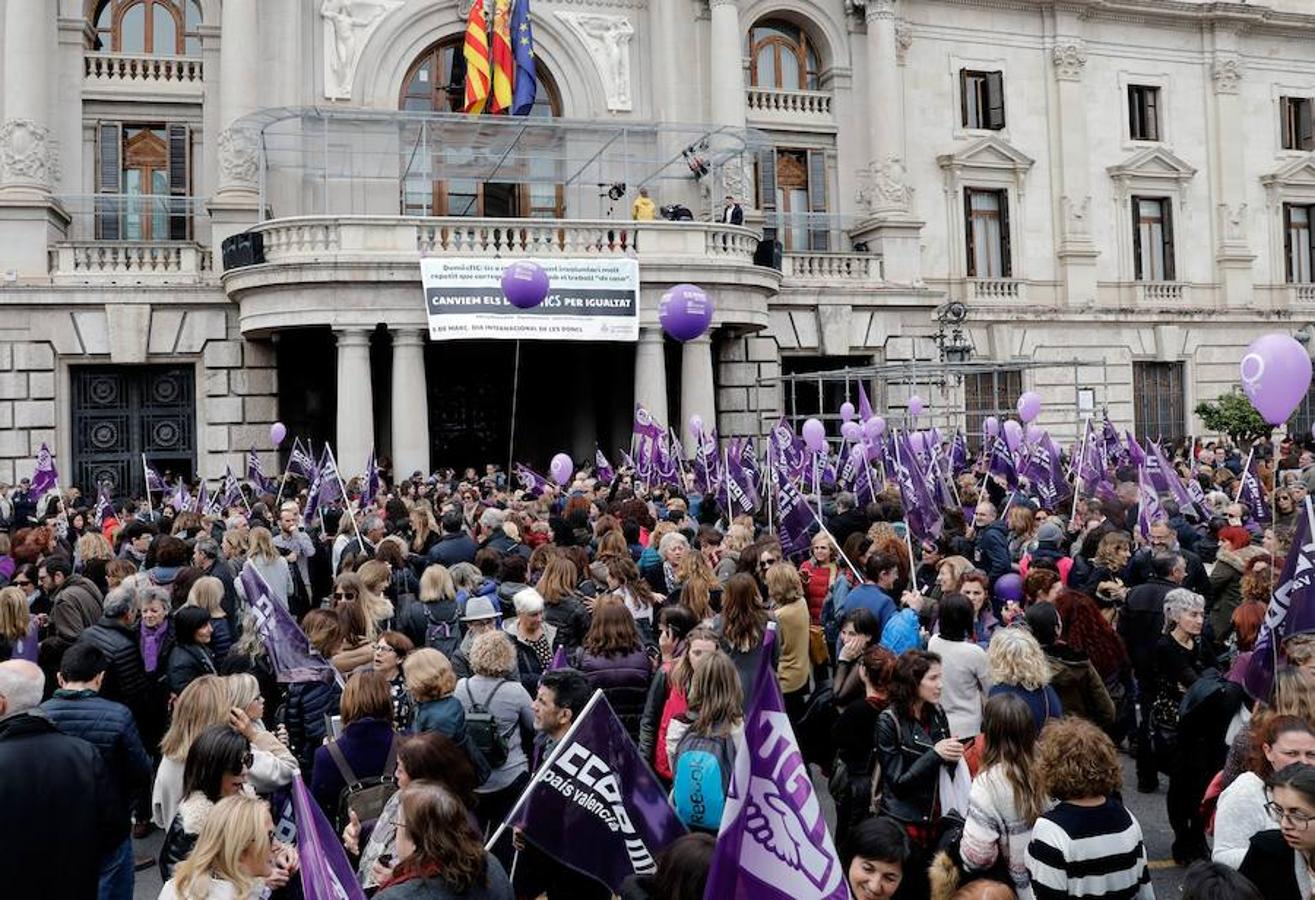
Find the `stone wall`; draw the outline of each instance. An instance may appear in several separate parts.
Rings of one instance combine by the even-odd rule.
[[[730,338],[721,343],[716,365],[717,384],[718,430],[722,437],[758,435],[761,421],[771,421],[781,413],[781,395],[779,383],[765,383],[761,380],[781,375],[780,351],[776,338],[764,332],[749,336]]]
[[[202,357],[204,368],[202,384],[198,385],[198,415],[203,422],[203,453],[197,453],[200,472],[211,478],[222,475],[226,465],[231,465],[235,471],[245,471],[245,454],[253,447],[257,449],[267,473],[275,470],[275,454],[269,448],[269,428],[278,418],[278,385],[275,353],[272,342],[244,340],[239,333],[236,312],[232,310],[227,318],[227,329],[224,339],[211,341],[205,345]]]

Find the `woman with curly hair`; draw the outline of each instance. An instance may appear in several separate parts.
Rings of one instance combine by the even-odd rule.
[[[1140,824],[1116,796],[1122,787],[1122,771],[1114,745],[1106,734],[1090,723],[1075,717],[1049,723],[1038,742],[1037,768],[1049,796],[1058,803],[1037,818],[1026,853],[1026,865],[1033,895],[1038,900],[1073,898],[1137,897],[1141,900],[1153,900],[1154,896]]]
[[[1062,717],[1064,712],[1060,698],[1050,685],[1051,671],[1045,652],[1035,637],[1025,628],[1013,627],[996,630],[987,651],[988,671],[992,685],[987,698],[1010,692],[1019,696],[1030,706],[1038,733],[1048,720]]]
[[[1114,707],[1114,725],[1108,732],[1117,745],[1135,725],[1134,687],[1130,660],[1122,640],[1091,597],[1078,591],[1064,589],[1055,600],[1055,607],[1062,623],[1065,642],[1069,647],[1084,654],[1099,675]]]

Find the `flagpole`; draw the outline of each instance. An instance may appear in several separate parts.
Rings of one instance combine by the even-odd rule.
[[[1245,485],[1247,476],[1250,472],[1250,467],[1255,450],[1254,442],[1251,447],[1242,470],[1242,476],[1239,480],[1239,485],[1233,502],[1236,503],[1240,502],[1240,495]]]
[[[541,782],[550,770],[551,765],[570,743],[575,733],[587,716],[603,695],[602,688],[596,690],[578,716],[574,717],[571,726],[561,740],[557,742],[548,756],[540,765],[536,772],[504,819],[488,840],[485,846],[486,852],[490,852],[505,831],[509,823],[513,821],[535,786]]]
[[[289,466],[285,466],[283,471],[279,489],[276,496],[276,500],[274,509],[275,513],[279,509],[283,492],[285,488],[290,466],[290,461]],[[295,453],[299,446],[299,438],[294,435],[294,446],[290,456],[290,460],[295,457]]]
[[[729,446],[723,450],[724,466],[724,475],[726,490],[726,496],[727,502],[726,506],[728,531],[734,519],[734,511],[729,486],[731,475],[729,468]]]
[[[1081,438],[1082,443],[1079,460],[1074,479],[1074,494],[1072,508],[1070,515],[1070,525],[1076,514],[1076,508],[1080,492],[1079,486],[1083,480],[1082,475],[1085,459],[1091,421],[1091,417],[1087,416]]]
[[[776,488],[775,481],[775,453],[772,438],[769,434],[767,446],[768,450],[767,459],[769,471],[767,504],[769,533],[775,534],[774,521],[774,505]]]
[[[149,473],[149,469],[147,465],[145,454],[142,452],[141,457],[145,482],[146,497],[148,502],[148,512],[153,520],[154,517],[153,506],[151,499],[151,494]]]
[[[361,534],[356,517],[352,512],[349,499],[338,467],[331,446],[326,443],[326,450],[332,463],[336,479],[340,486],[345,511],[351,520],[362,551],[364,551],[366,545]],[[323,522],[321,513],[321,524]]]
[[[515,345],[513,376],[513,384],[508,455],[508,467],[509,479],[514,461],[514,447],[519,376],[521,348],[521,340],[517,339]]]

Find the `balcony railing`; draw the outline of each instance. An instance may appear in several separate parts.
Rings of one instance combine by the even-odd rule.
[[[114,91],[179,94],[201,93],[203,80],[203,62],[200,58],[136,55],[113,53],[87,53],[84,57],[84,87],[93,90],[99,88]]]
[[[1315,305],[1315,283],[1297,283],[1289,285],[1291,303],[1296,305],[1311,306]]]
[[[781,90],[772,88],[750,87],[746,89],[747,119],[778,124],[819,125],[833,125],[832,96],[830,92],[803,90]]]
[[[1137,282],[1139,294],[1139,299],[1143,304],[1154,305],[1165,303],[1182,304],[1188,297],[1188,284],[1179,282],[1157,281]]]
[[[1016,302],[1023,300],[1024,290],[1024,282],[1018,279],[1008,278],[971,278],[969,282],[972,300],[992,302]]]
[[[59,284],[113,284],[197,282],[208,278],[212,267],[210,250],[191,242],[100,242],[74,241],[57,244],[52,251],[52,279]]]
[[[789,252],[783,256],[784,277],[789,281],[807,283],[831,282],[836,283],[869,284],[879,283],[883,280],[881,259],[871,254],[855,253]]]

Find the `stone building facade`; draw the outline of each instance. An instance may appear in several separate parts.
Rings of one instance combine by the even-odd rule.
[[[349,142],[343,131],[399,112],[443,122],[470,0],[0,0],[0,482],[23,475],[39,443],[50,443],[70,481],[109,479],[139,491],[142,453],[173,470],[215,477],[252,447],[266,453],[271,422],[335,446],[344,471],[355,471],[373,446],[404,470],[503,458],[508,442],[512,348],[428,343],[417,262],[422,255],[527,255],[534,226],[550,253],[636,255],[642,279],[642,330],[637,345],[524,348],[518,457],[623,445],[634,401],[677,423],[696,412],[728,434],[753,434],[778,416],[834,411],[845,386],[781,384],[779,376],[877,364],[921,367],[923,385],[870,384],[879,402],[896,411],[916,389],[947,424],[963,411],[981,417],[1031,387],[1050,399],[1044,421],[1064,436],[1093,404],[1152,437],[1200,432],[1191,408],[1233,385],[1242,347],[1272,329],[1304,334],[1315,307],[1315,9],[1298,0],[531,0],[543,115],[604,135],[651,128],[656,151],[682,150],[674,135],[703,133],[712,150],[734,134],[746,151],[709,177],[655,177],[657,201],[689,206],[696,222],[626,223],[635,184],[610,212],[572,186],[408,181],[405,174],[363,174],[368,153],[404,155]],[[682,346],[663,339],[655,315],[661,292],[682,280],[702,284],[718,303],[711,335]],[[949,302],[964,303],[959,351],[995,369],[938,375]],[[262,235],[264,262],[223,269],[222,241],[244,230]],[[745,208],[743,227],[718,222],[724,192]],[[759,252],[763,236],[781,241],[780,267]]]

